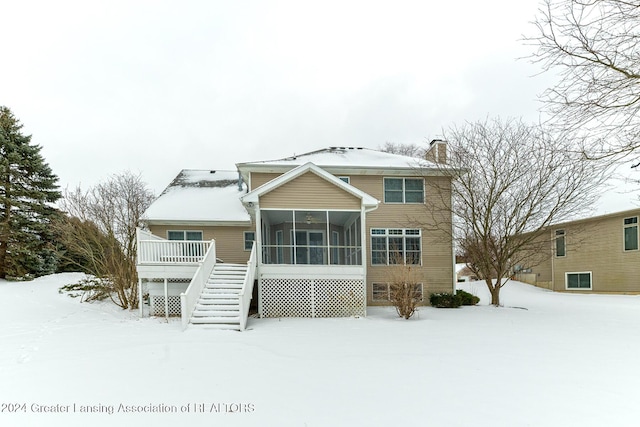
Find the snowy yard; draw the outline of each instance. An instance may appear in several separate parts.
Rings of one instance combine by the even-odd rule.
[[[44,277],[30,283],[0,283],[0,426],[112,426],[116,425],[253,426],[634,426],[640,417],[640,296],[561,295],[514,282],[503,289],[504,308],[487,307],[488,293],[482,283],[469,283],[464,288],[482,297],[481,306],[456,309],[422,308],[411,321],[397,319],[392,308],[369,308],[367,318],[325,319],[250,319],[247,332],[209,330],[193,326],[183,333],[177,319],[168,324],[161,318],[138,318],[136,313],[121,310],[110,304],[84,304],[58,293],[58,286],[78,280],[77,273]]]

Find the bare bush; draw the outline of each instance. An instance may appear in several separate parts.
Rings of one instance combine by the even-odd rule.
[[[65,191],[61,208],[71,216],[58,224],[58,231],[63,240],[66,251],[64,258],[68,263],[76,263],[78,267],[102,280],[104,285],[110,290],[113,301],[123,308],[133,309],[138,306],[136,259],[136,228],[139,224],[141,216],[155,197],[138,176],[125,172],[84,192],[79,186],[73,191]]]
[[[405,265],[401,259],[399,262],[389,266],[387,275],[389,283],[390,291],[389,297],[399,316],[408,319],[413,316],[417,308],[421,303],[423,297],[419,277],[415,269],[410,265]]]

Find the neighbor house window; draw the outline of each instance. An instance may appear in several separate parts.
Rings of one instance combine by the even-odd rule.
[[[255,232],[251,231],[245,231],[244,234],[244,250],[247,251],[251,251],[253,244],[255,240]]]
[[[391,298],[391,288],[390,284],[386,283],[374,283],[372,286],[372,301],[389,301]],[[420,301],[424,300],[423,299],[423,284],[413,284],[415,298]]]
[[[417,265],[421,264],[421,229],[387,229],[371,228],[371,259],[372,265],[411,264]]]
[[[579,272],[575,273],[566,273],[566,289],[591,289],[592,285],[591,272]]]
[[[348,176],[339,176],[338,178],[348,184],[350,183],[350,177]]]
[[[638,217],[624,218],[624,250],[627,251],[634,250],[638,250]]]
[[[556,257],[563,257],[566,255],[566,251],[565,232],[564,230],[556,230],[555,233]]]
[[[184,240],[193,241],[203,241],[203,231],[192,231],[176,230],[172,230],[167,232],[168,240],[179,240],[186,241]]]
[[[424,203],[424,180],[421,178],[384,178],[384,203]]]

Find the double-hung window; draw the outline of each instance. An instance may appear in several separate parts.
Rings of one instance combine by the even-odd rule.
[[[393,229],[371,228],[371,261],[372,265],[412,264],[417,265],[421,264],[421,229]]]
[[[384,203],[424,203],[424,180],[421,178],[384,178]]]
[[[638,217],[624,218],[624,251],[638,250],[639,247],[638,242],[639,242],[638,235]]]

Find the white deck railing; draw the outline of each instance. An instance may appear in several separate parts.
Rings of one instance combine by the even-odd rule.
[[[216,250],[215,241],[206,242],[210,245],[209,246],[197,270],[184,293],[180,294],[181,300],[181,317],[183,330],[187,328],[191,316],[198,300],[216,263]]]
[[[244,331],[246,327],[251,298],[252,299],[254,283],[256,275],[257,257],[256,245],[254,241],[249,260],[247,263],[247,271],[241,292],[239,294],[240,329],[240,331]]]
[[[145,239],[143,240],[138,240],[138,264],[192,264],[201,262],[212,244],[211,241],[181,241],[167,240]]]

